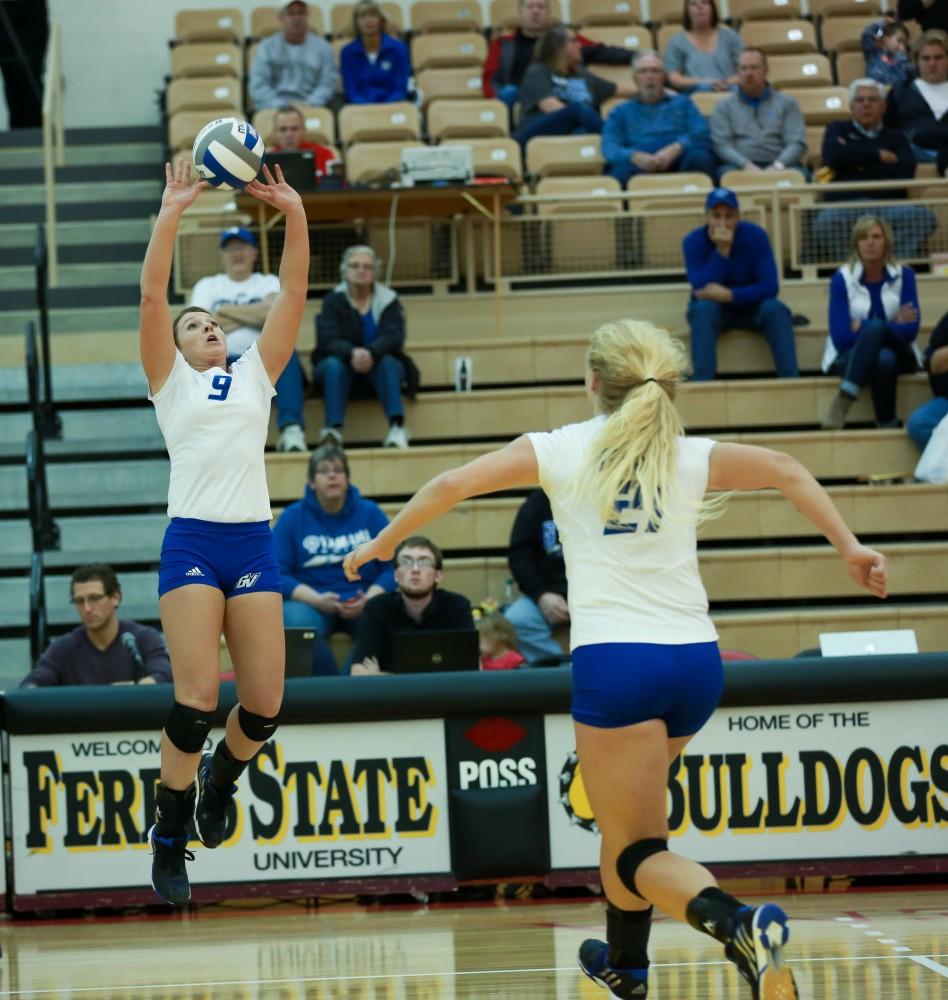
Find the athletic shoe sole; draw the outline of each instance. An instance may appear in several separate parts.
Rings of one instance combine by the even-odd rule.
[[[753,932],[758,973],[758,1000],[800,1000],[793,974],[783,963],[783,949],[789,938],[788,918],[781,908],[773,904],[766,904],[755,911],[753,923]]]

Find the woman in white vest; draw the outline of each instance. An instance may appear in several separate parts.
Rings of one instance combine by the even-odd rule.
[[[156,415],[170,455],[169,524],[163,540],[158,583],[160,616],[171,659],[175,700],[161,735],[161,778],[156,791],[156,824],[150,831],[153,888],[165,901],[182,906],[190,899],[188,831],[192,817],[204,846],[216,847],[222,842],[237,778],[276,728],[284,687],[284,646],[281,582],[269,526],[271,516],[264,458],[274,386],[295,347],[306,299],[309,258],[307,223],[300,196],[284,182],[279,166],[276,181],[264,166],[265,184],[253,180],[244,190],[285,215],[285,242],[280,269],[280,287],[257,341],[228,368],[226,337],[214,315],[192,305],[172,319],[167,293],[179,220],[207,183],[190,184],[190,164],[181,163],[175,175],[166,164],[167,183],[143,265],[141,277],[140,353]],[[227,719],[225,733],[214,752],[203,755],[218,702],[220,682],[220,638],[223,631],[234,663],[239,701]]]
[[[864,386],[870,385],[876,422],[879,427],[901,427],[896,415],[896,388],[899,375],[917,371],[921,364],[921,356],[915,343],[920,327],[920,312],[914,270],[894,261],[892,233],[888,223],[877,215],[867,214],[858,218],[853,227],[851,239],[852,252],[849,261],[837,270],[830,282],[829,332],[821,366],[823,373],[840,375],[842,379],[839,389],[822,423],[824,429],[841,429],[844,425],[849,411]]]
[[[859,544],[820,485],[794,458],[767,449],[685,436],[673,399],[690,366],[682,346],[649,323],[626,320],[600,327],[587,352],[586,384],[595,417],[548,433],[527,433],[504,448],[431,479],[376,538],[352,552],[343,565],[352,578],[368,560],[390,558],[397,543],[469,496],[540,485],[547,492],[562,542],[569,586],[574,724],[583,782],[602,837],[601,880],[608,901],[606,941],[586,940],[579,950],[582,971],[618,999],[647,997],[647,945],[653,904],[721,942],[758,1000],[796,1000],[796,987],[781,954],[788,937],[787,916],[773,903],[749,908],[720,889],[706,868],[667,849],[666,769],[713,713],[724,687],[721,660],[698,567],[696,528],[718,503],[705,501],[705,492],[778,488],[832,542],[855,582],[884,598],[887,575],[884,556]]]

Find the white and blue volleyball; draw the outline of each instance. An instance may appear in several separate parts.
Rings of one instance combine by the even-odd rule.
[[[241,189],[257,176],[261,166],[264,149],[264,142],[256,130],[248,122],[232,117],[213,120],[200,131],[195,140],[192,152],[194,164],[200,177],[216,188],[223,190],[234,190]]]

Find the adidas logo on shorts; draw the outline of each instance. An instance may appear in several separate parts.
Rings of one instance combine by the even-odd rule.
[[[193,567],[193,568],[187,571],[185,575],[188,577],[195,577],[204,576],[203,572],[197,567]]]

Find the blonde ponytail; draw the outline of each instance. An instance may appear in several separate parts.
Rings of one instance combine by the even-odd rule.
[[[593,336],[587,355],[587,367],[595,378],[595,388],[606,422],[592,444],[582,481],[592,492],[595,505],[605,524],[615,521],[617,500],[630,490],[635,492],[629,499],[639,511],[642,524],[656,524],[662,515],[662,497],[678,492],[677,473],[678,438],[684,430],[674,402],[678,386],[691,369],[684,348],[666,332],[645,321],[623,320],[601,326]]]

